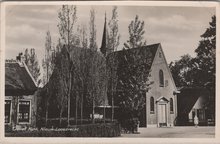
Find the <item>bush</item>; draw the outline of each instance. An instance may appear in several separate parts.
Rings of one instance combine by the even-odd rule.
[[[11,132],[12,130],[12,126],[10,125],[5,125],[5,132]]]
[[[133,133],[137,132],[137,127],[139,123],[138,118],[133,118],[126,120],[122,122],[122,127],[126,133]]]
[[[73,126],[72,128],[58,129],[46,129],[30,131],[15,131],[9,134],[8,136],[11,137],[115,137],[120,136],[120,125],[117,123],[110,123],[106,124],[93,124],[87,125]]]

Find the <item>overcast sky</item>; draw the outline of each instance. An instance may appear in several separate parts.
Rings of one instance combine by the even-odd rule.
[[[138,14],[140,19],[145,21],[145,39],[147,40],[147,44],[161,43],[163,49],[168,63],[175,60],[179,60],[180,56],[188,53],[194,57],[194,51],[197,47],[200,39],[200,35],[204,32],[209,25],[211,18],[215,13],[215,8],[195,7],[168,7],[136,6],[118,6],[119,31],[121,36],[119,49],[123,49],[123,43],[127,41],[128,37],[128,25]],[[57,14],[61,6],[59,5],[39,5],[37,6],[29,5],[23,6],[21,5],[17,6],[6,6],[6,59],[14,59],[18,53],[24,51],[25,48],[35,48],[40,62],[44,54],[46,31],[50,30],[52,37],[52,42],[56,45],[59,35],[57,26],[58,22]],[[98,47],[100,48],[103,29],[105,11],[107,14],[107,21],[111,16],[112,6],[93,6],[96,12],[97,40]],[[84,24],[89,25],[89,18],[91,6],[77,6],[77,15],[78,19],[77,24],[81,25]]]

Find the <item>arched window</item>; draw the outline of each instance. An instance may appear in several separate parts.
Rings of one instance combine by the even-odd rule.
[[[164,87],[164,75],[162,70],[160,70],[159,73],[159,77],[160,87]]]
[[[154,98],[152,96],[150,99],[150,112],[153,113],[154,113]]]
[[[170,98],[170,112],[173,113],[173,100],[174,99]]]

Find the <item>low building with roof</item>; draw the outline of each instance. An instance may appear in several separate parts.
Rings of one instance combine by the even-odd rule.
[[[177,94],[178,113],[177,120],[177,125],[182,126],[190,126],[194,125],[194,117],[197,116],[199,121],[199,125],[215,125],[215,119],[214,115],[215,115],[211,110],[210,112],[209,104],[211,93],[209,90],[203,87],[181,87],[183,88],[178,88],[180,92],[181,93]]]
[[[25,128],[30,127],[35,127],[36,123],[36,98],[35,93],[37,89],[37,85],[28,68],[24,62],[22,61],[22,57],[23,56],[19,55],[16,60],[6,60],[5,65],[5,126],[9,126],[10,128],[17,129]]]

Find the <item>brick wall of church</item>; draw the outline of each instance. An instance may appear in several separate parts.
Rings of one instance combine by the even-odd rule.
[[[162,51],[160,47],[157,52],[153,63],[151,69],[151,77],[149,77],[149,80],[154,82],[153,83],[150,87],[151,87],[150,91],[146,94],[146,98],[147,104],[146,103],[147,114],[147,126],[157,126],[158,117],[157,102],[155,101],[161,97],[163,97],[170,101],[170,98],[174,99],[173,100],[173,105],[174,111],[172,112],[170,112],[170,102],[167,103],[167,110],[168,122],[168,126],[173,123],[176,117],[176,103],[177,105],[176,99],[176,95],[175,97],[173,93],[175,90],[175,85],[172,80],[168,68],[167,64],[165,61],[165,59]],[[164,79],[164,86],[162,87],[160,86],[159,73],[160,69],[161,70],[163,71]],[[150,111],[150,98],[153,97],[154,99],[154,112]]]

